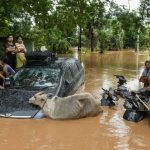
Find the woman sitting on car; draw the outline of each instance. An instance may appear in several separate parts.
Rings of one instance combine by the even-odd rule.
[[[7,56],[2,56],[4,57],[1,57],[0,61],[3,68],[4,75],[7,77],[12,77],[15,73],[15,72],[12,68],[12,67],[8,65],[8,60]]]

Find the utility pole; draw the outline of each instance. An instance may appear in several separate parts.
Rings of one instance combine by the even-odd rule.
[[[137,54],[139,54],[139,48],[140,36],[139,38],[140,34],[140,27],[138,28],[137,37],[136,50]]]
[[[82,34],[82,30],[81,26],[79,26],[79,30],[78,43],[78,51],[81,52],[82,42],[81,44],[82,39],[81,38]]]

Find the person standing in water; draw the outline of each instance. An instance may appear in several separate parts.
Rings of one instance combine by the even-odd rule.
[[[16,58],[17,59],[16,68],[18,69],[24,66],[25,66],[26,62],[26,56],[25,58],[26,49],[21,36],[18,36],[17,39],[17,43],[15,44],[17,49],[17,53]]]
[[[144,83],[144,87],[149,87],[150,85],[150,61],[146,61],[145,63],[145,67],[143,72],[141,76],[139,81],[143,83]]]
[[[16,55],[17,51],[16,46],[13,42],[13,35],[9,35],[7,39],[6,49],[5,49],[8,60],[8,64],[14,69],[12,70],[16,70]]]

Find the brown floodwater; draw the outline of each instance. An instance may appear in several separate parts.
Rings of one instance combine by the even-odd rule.
[[[150,150],[150,118],[147,118],[142,121],[138,123],[128,122],[122,118],[124,111],[122,104],[124,101],[120,100],[118,105],[112,108],[104,107],[103,108],[104,111],[99,116],[91,118],[86,118],[77,120],[59,121],[48,119],[34,119],[28,120],[4,119],[0,118],[0,150]],[[84,64],[86,71],[86,78],[84,90],[92,93],[96,98],[100,98],[102,92],[101,87],[108,88],[111,86],[116,86],[116,80],[113,75],[116,74],[124,75],[128,80],[127,85],[129,89],[134,90],[138,89],[140,85],[138,82],[139,75],[143,68],[144,61],[149,58],[149,54],[147,52],[141,53],[138,57],[134,52],[130,51],[123,51],[121,52],[109,52],[105,54],[101,55],[97,53],[88,54],[84,54],[81,58]]]

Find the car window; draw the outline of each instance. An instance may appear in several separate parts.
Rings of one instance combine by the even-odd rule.
[[[41,87],[41,86],[48,87],[56,87],[58,85],[60,76],[60,70],[58,67],[57,69],[51,68],[44,68],[40,67],[42,68],[24,68],[18,71],[14,76],[14,85],[17,86],[38,87],[38,86]]]

